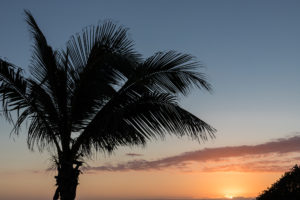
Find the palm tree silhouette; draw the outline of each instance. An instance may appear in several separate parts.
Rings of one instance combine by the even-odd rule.
[[[199,65],[192,56],[173,51],[159,52],[144,60],[133,48],[133,42],[128,38],[127,29],[108,21],[98,25],[85,28],[68,41],[64,50],[52,50],[32,15],[29,11],[25,11],[27,22],[34,40],[32,61],[30,67],[30,76],[25,76],[22,69],[0,58],[0,97],[2,101],[3,113],[7,120],[13,121],[12,111],[17,111],[16,118],[13,123],[13,132],[17,134],[24,121],[29,120],[27,143],[30,149],[36,147],[42,150],[46,147],[55,150],[55,162],[57,170],[56,183],[57,187],[53,199],[71,200],[75,199],[80,171],[84,158],[88,157],[96,151],[111,152],[120,146],[127,145],[143,145],[151,139],[163,138],[167,134],[174,134],[178,136],[187,135],[193,139],[204,140],[214,136],[215,129],[178,105],[178,95],[187,95],[191,88],[195,87],[210,91],[210,85],[206,80],[204,74],[197,71]]]

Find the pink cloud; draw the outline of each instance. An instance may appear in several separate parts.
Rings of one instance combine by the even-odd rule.
[[[124,163],[120,163],[116,165],[106,165],[95,167],[89,167],[88,170],[107,171],[118,171],[141,170],[161,170],[166,168],[173,167],[180,169],[188,169],[189,163],[193,162],[200,163],[209,163],[214,162],[214,166],[204,167],[199,166],[199,171],[253,171],[279,171],[281,172],[286,170],[293,166],[297,161],[297,157],[291,158],[285,160],[281,159],[294,153],[300,152],[300,136],[295,136],[293,137],[281,139],[256,145],[251,145],[233,146],[213,148],[207,148],[196,151],[187,152],[177,155],[150,161],[140,159]],[[229,160],[233,158],[236,159],[244,159],[240,162],[234,163]],[[219,161],[219,165],[215,163]]]
[[[142,155],[144,154],[133,153],[128,153],[125,155],[132,157],[144,156]]]

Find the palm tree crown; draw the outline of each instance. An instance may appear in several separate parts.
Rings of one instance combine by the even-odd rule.
[[[28,137],[27,143],[31,149],[36,145],[40,150],[49,145],[56,150],[58,163],[62,164],[65,160],[74,163],[85,156],[90,156],[93,151],[112,151],[121,145],[143,145],[149,140],[163,137],[167,134],[174,134],[178,136],[186,135],[199,140],[206,140],[208,135],[213,137],[215,129],[178,105],[178,95],[187,95],[193,87],[200,88],[210,91],[212,86],[207,82],[204,74],[198,71],[199,64],[191,55],[179,53],[173,51],[159,52],[144,60],[134,49],[132,41],[128,38],[127,29],[108,21],[98,25],[85,28],[82,32],[75,35],[68,41],[64,50],[53,50],[29,11],[25,11],[27,22],[34,40],[32,61],[30,65],[30,76],[25,76],[22,69],[0,58],[0,92],[4,116],[12,122],[11,111],[17,111],[17,118],[14,123],[14,132],[18,134],[21,124],[29,118]]]

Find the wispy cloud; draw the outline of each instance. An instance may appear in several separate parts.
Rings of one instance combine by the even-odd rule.
[[[299,155],[296,157],[290,157],[294,154],[300,152],[300,136],[298,135],[288,138],[283,138],[257,145],[251,145],[233,146],[214,148],[207,148],[196,151],[187,152],[177,155],[151,161],[140,159],[114,165],[105,165],[94,167],[89,167],[88,170],[107,171],[118,171],[141,170],[160,170],[171,167],[186,170],[188,171],[191,163],[204,163],[196,170],[208,172],[221,171],[244,171],[248,172],[257,171],[272,171],[281,172],[288,169],[299,160]]]
[[[127,153],[126,156],[135,157],[143,156],[143,154],[133,153]]]

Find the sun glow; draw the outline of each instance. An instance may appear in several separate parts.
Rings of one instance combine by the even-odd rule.
[[[233,199],[233,196],[231,195],[225,195],[225,197],[229,199]]]

